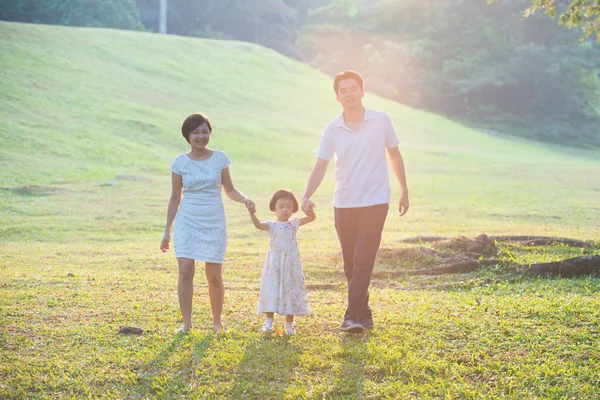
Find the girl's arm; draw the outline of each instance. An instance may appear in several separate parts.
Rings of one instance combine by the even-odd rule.
[[[256,216],[254,212],[249,209],[249,214],[255,227],[260,230],[267,231],[268,231],[269,227],[268,223],[264,222],[260,222]]]
[[[182,187],[182,177],[172,172],[172,191],[170,199],[168,204],[167,217],[164,235],[160,247],[163,253],[169,250],[170,234],[171,228],[179,207],[181,201]]]
[[[309,214],[304,215],[306,216],[300,218],[300,226],[307,224],[315,220],[316,218],[316,214],[313,209],[313,211]]]

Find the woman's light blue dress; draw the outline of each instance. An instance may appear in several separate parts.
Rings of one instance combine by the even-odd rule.
[[[230,165],[230,161],[224,152],[214,150],[212,156],[205,160],[192,160],[185,153],[175,158],[170,168],[172,172],[182,177],[183,191],[183,197],[174,223],[174,249],[177,258],[185,258],[214,263],[223,263],[227,244],[226,219],[222,196],[222,171]]]

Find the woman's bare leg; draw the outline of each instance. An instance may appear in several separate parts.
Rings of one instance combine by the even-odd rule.
[[[192,311],[193,289],[193,282],[195,271],[195,262],[193,259],[183,258],[178,258],[179,269],[178,282],[178,294],[180,309],[182,315],[183,321],[182,331],[187,332],[192,329],[192,322],[191,315]]]
[[[219,333],[223,328],[221,318],[224,300],[224,286],[222,276],[222,264],[210,263],[207,262],[205,268],[205,272],[208,284],[208,288],[212,313],[214,330]]]

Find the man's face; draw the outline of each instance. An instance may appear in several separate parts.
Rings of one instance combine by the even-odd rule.
[[[364,93],[356,79],[343,79],[345,80],[340,80],[338,84],[337,101],[341,104],[344,109],[350,109],[360,107],[362,107],[362,98],[364,97]]]

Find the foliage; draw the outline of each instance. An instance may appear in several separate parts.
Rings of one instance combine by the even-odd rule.
[[[0,20],[10,21],[77,26],[100,27],[136,30],[142,29],[138,11],[133,0],[62,0],[58,1],[48,0],[0,0]]]
[[[541,17],[526,21],[518,16],[522,1],[503,2],[490,6],[482,2],[446,1],[433,7],[428,3],[412,0],[393,1],[389,0],[371,1],[367,7],[363,1],[339,0],[329,6],[313,10],[299,37],[299,47],[319,69],[331,74],[347,69],[355,69],[366,77],[369,90],[409,105],[430,110],[494,130],[522,133],[538,139],[578,145],[600,144],[600,115],[597,111],[599,93],[595,85],[589,86],[600,74],[600,60],[596,55],[600,47],[589,41],[577,45],[572,34]]]
[[[596,34],[596,40],[600,42],[600,0],[570,0],[566,1],[548,0],[531,0],[531,4],[524,12],[524,16],[530,16],[536,12],[540,11],[554,18],[558,13],[559,17],[559,23],[570,28],[575,27],[582,27],[583,33],[582,38],[586,38],[592,35]],[[489,2],[494,2],[499,0],[492,0]],[[557,7],[559,10],[557,14]]]
[[[298,59],[303,58],[296,48],[296,32],[305,18],[306,13],[309,7],[323,1],[313,0],[295,1],[273,0],[261,0],[249,2],[244,0],[200,0],[191,2],[186,0],[169,0],[168,5],[168,12],[167,25],[169,33],[182,35],[223,39],[233,39],[253,42],[274,49],[287,56]],[[143,21],[148,30],[157,30],[158,14],[158,0],[136,0],[141,12]]]

